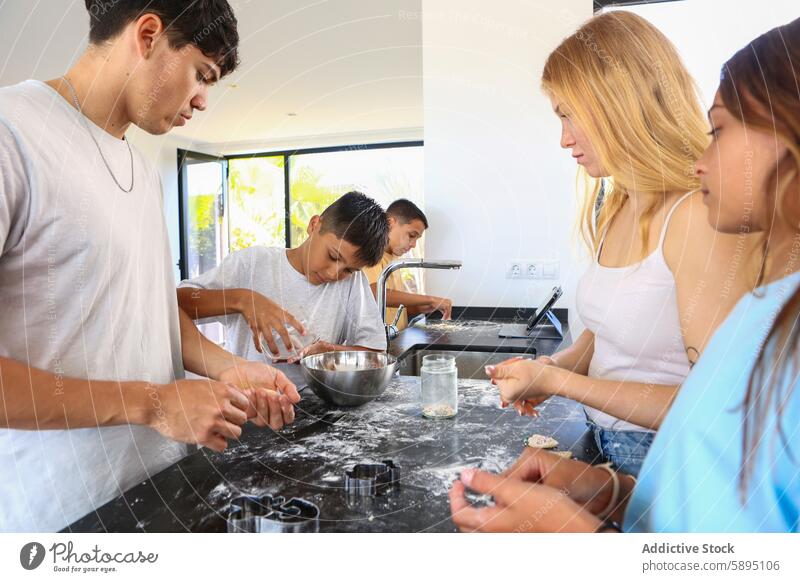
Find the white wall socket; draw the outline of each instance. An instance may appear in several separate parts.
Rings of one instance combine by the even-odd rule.
[[[558,260],[542,260],[520,261],[508,261],[506,268],[506,279],[529,279],[533,280],[546,279],[559,279],[560,264]]]
[[[559,277],[560,266],[558,261],[536,261],[527,263],[523,269],[527,279],[558,279]]]
[[[524,265],[524,275],[526,279],[540,279],[542,272],[541,264],[537,262],[531,262]]]
[[[521,261],[508,261],[506,268],[506,279],[521,279],[525,278],[523,270],[525,265],[525,263]]]

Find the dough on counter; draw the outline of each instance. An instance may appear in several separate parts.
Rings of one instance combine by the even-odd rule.
[[[551,437],[546,436],[537,434],[535,434],[528,437],[525,441],[525,443],[528,447],[544,449],[550,449],[554,448],[558,446],[558,441],[557,441]]]

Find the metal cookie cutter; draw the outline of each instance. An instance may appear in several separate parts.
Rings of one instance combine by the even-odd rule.
[[[262,496],[245,496],[235,497],[231,502],[227,525],[227,532],[232,533],[299,533],[318,532],[320,509],[314,504],[303,499],[293,498],[287,501],[281,496],[266,495]]]
[[[390,460],[385,460],[378,464],[356,464],[351,471],[345,471],[345,491],[349,497],[372,497],[386,493],[389,489],[399,486],[401,467],[396,465]]]

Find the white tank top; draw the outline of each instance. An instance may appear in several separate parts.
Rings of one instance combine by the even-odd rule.
[[[676,207],[694,192],[689,192],[680,198],[670,209],[665,220],[656,249],[638,264],[617,268],[599,265],[599,257],[605,237],[604,233],[595,259],[581,278],[577,287],[576,306],[583,323],[595,336],[593,355],[587,376],[602,379],[669,385],[680,385],[689,373],[690,367],[682,336],[674,276],[664,258],[663,247],[668,225]],[[648,431],[648,429],[622,420],[590,407],[585,407],[588,418],[601,427],[616,430]]]

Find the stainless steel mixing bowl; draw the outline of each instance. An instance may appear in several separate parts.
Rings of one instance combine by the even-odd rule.
[[[340,351],[311,355],[304,358],[300,362],[304,378],[317,396],[329,403],[340,406],[359,406],[376,398],[384,392],[389,384],[397,366],[397,361],[395,357],[382,352],[356,351]]]

